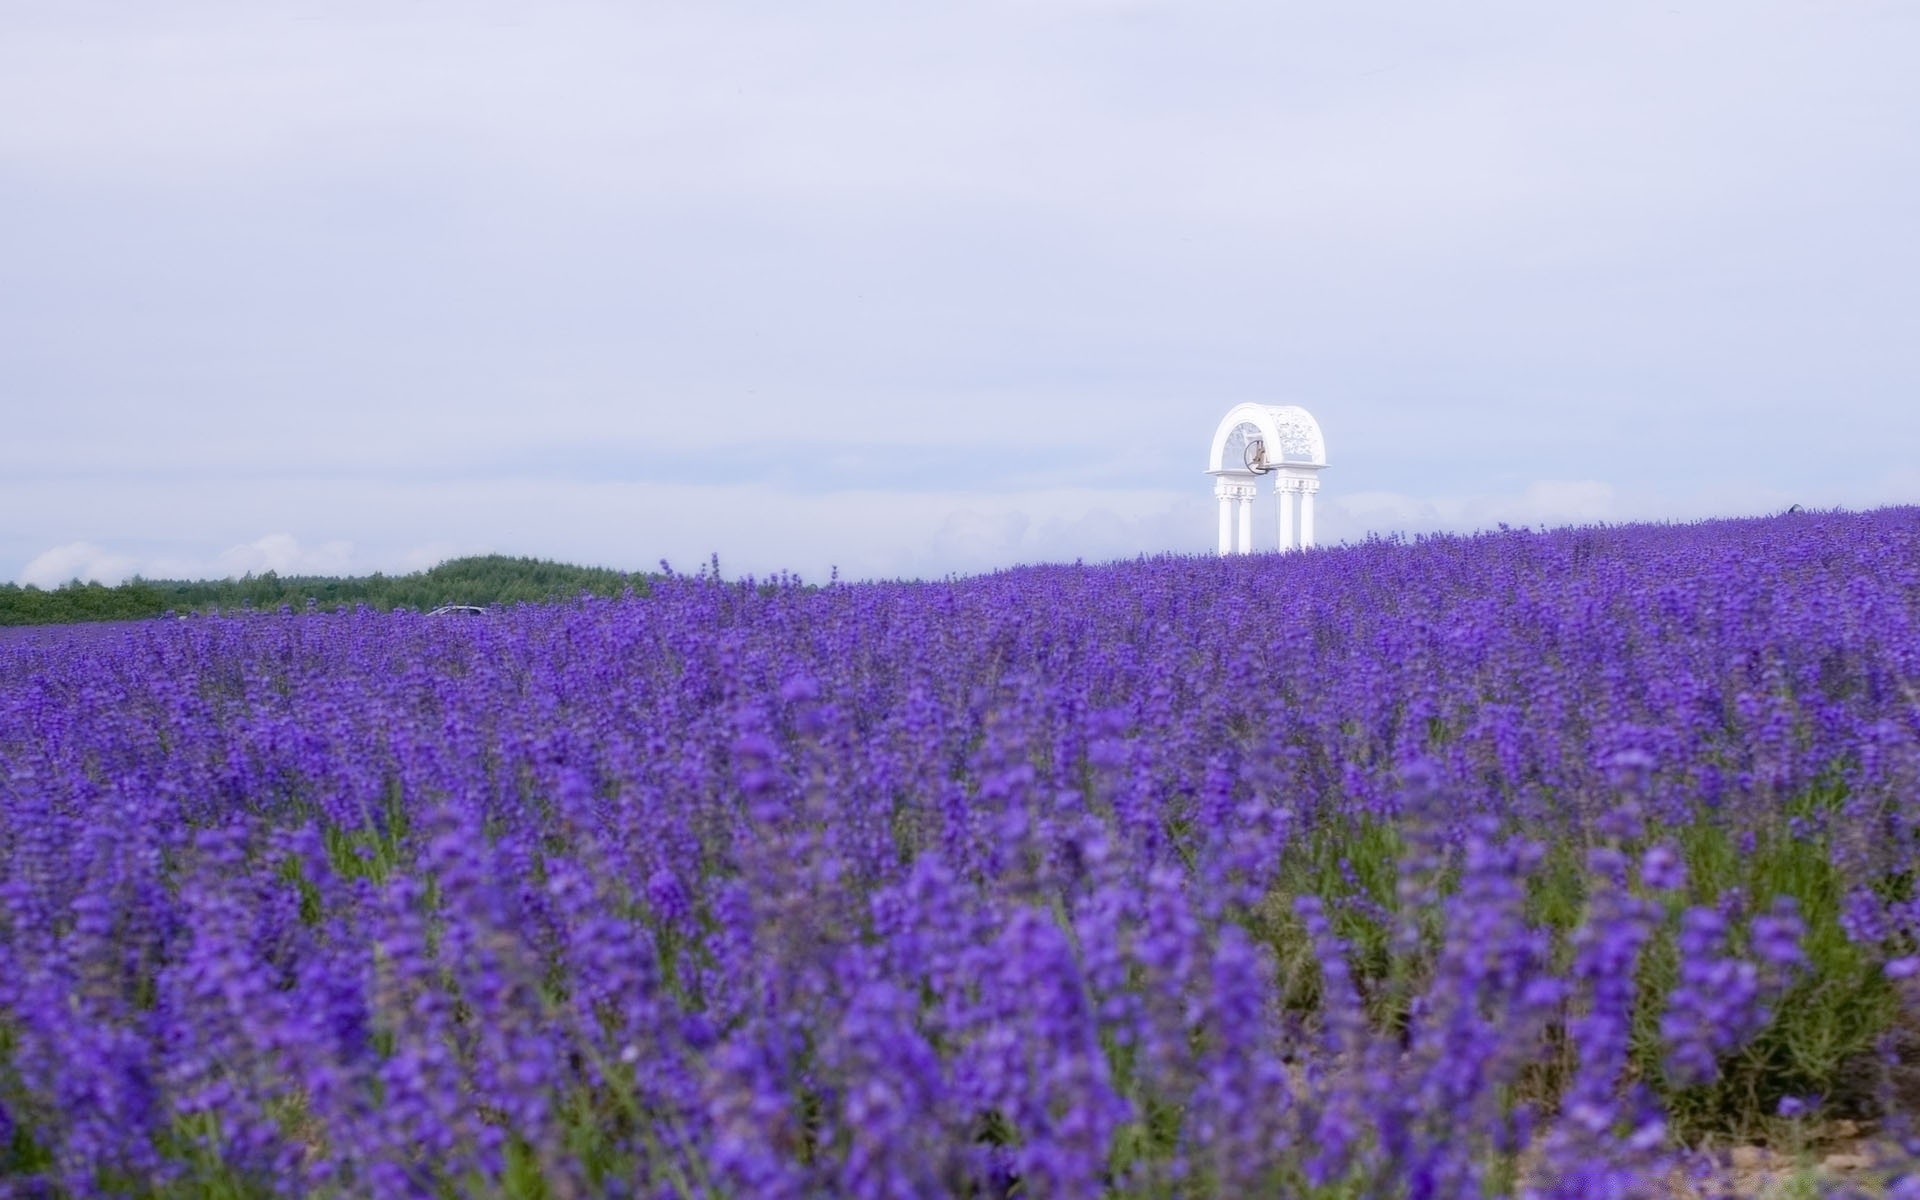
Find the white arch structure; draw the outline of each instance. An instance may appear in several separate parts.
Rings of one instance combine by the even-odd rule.
[[[1222,556],[1253,551],[1253,508],[1258,476],[1272,474],[1278,501],[1278,550],[1283,551],[1314,546],[1314,498],[1319,488],[1318,473],[1327,465],[1323,435],[1317,422],[1303,407],[1244,403],[1233,407],[1217,425],[1210,451],[1207,472],[1215,478],[1214,492],[1219,504],[1219,552]]]

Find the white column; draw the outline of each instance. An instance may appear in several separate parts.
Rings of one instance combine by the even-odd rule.
[[[1253,550],[1252,517],[1254,490],[1250,485],[1244,489],[1239,501],[1238,543],[1239,553],[1248,554]]]
[[[1233,552],[1233,499],[1227,492],[1216,490],[1219,514],[1218,525],[1218,537],[1219,555],[1226,556]]]
[[[1301,547],[1306,548],[1314,546],[1314,503],[1317,480],[1304,490],[1301,495]]]
[[[1290,481],[1276,480],[1276,493],[1278,501],[1278,548],[1282,553],[1294,549],[1294,494]]]

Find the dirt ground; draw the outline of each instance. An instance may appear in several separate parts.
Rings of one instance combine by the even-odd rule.
[[[1708,1152],[1719,1167],[1697,1182],[1690,1171],[1678,1171],[1661,1188],[1647,1193],[1638,1200],[1811,1200],[1837,1184],[1851,1184],[1862,1197],[1880,1197],[1888,1180],[1920,1166],[1893,1145],[1852,1121],[1837,1121],[1811,1134],[1800,1147],[1733,1146]]]

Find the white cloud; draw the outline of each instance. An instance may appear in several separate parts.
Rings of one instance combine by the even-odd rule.
[[[1798,486],[1792,481],[1630,487],[1597,480],[1538,480],[1514,491],[1419,495],[1381,490],[1350,492],[1322,491],[1323,541],[1358,540],[1370,534],[1484,531],[1501,524],[1525,527],[1691,520],[1775,514],[1798,502],[1808,508],[1866,509],[1920,503],[1920,472],[1904,469],[1849,481],[1846,485]]]
[[[118,523],[122,537],[112,545],[149,577],[218,576],[271,569],[286,573],[415,569],[449,555],[487,550],[647,571],[666,558],[677,570],[692,571],[717,552],[728,577],[791,570],[818,581],[837,566],[844,578],[928,577],[1038,561],[1111,558],[1170,549],[1204,550],[1208,539],[1206,477],[1195,471],[1191,489],[1030,488],[998,494],[960,490],[795,492],[747,480],[735,485],[533,479],[407,483],[376,480],[324,481],[290,479],[260,491],[244,512],[235,512],[229,488],[217,482],[182,483],[153,491],[150,504],[135,510],[117,509],[80,481],[0,482],[0,511],[23,511],[26,496],[37,496],[67,519]],[[372,531],[350,543],[314,537],[327,527]],[[270,523],[282,532],[260,538],[241,523]]]
[[[1032,525],[1030,518],[1020,510],[985,513],[969,508],[948,513],[927,536],[928,557],[935,563],[952,563],[951,570],[972,570],[1005,564],[1016,559]]]
[[[80,541],[49,549],[30,560],[17,576],[21,583],[47,588],[55,587],[75,579],[112,585],[122,582],[134,573],[134,559],[111,552],[91,542]]]
[[[1518,526],[1583,524],[1628,519],[1613,485],[1595,480],[1543,480],[1530,483],[1520,492],[1417,496],[1393,491],[1373,491],[1344,494],[1332,490],[1324,494],[1325,530],[1334,537],[1361,537],[1368,533],[1484,530],[1503,523]]]
[[[327,541],[307,546],[291,534],[268,534],[213,553],[183,555],[176,549],[151,553],[124,552],[118,560],[129,565],[129,573],[153,580],[231,580],[247,574],[320,574],[324,576],[341,576],[377,570],[354,552],[351,541]],[[386,567],[405,562],[410,571],[420,555],[404,553]],[[424,566],[439,562],[438,556]]]
[[[250,513],[236,518],[225,487],[170,488],[166,503],[123,517],[127,537],[109,546],[81,541],[34,557],[20,576],[46,585],[78,575],[113,582],[135,572],[150,578],[212,578],[273,570],[283,574],[405,573],[466,554],[502,552],[644,572],[664,561],[689,573],[717,554],[727,578],[792,571],[817,582],[837,568],[841,579],[930,578],[1040,562],[1107,561],[1157,553],[1207,553],[1214,548],[1215,508],[1206,477],[1195,470],[1190,489],[1031,488],[1003,493],[847,491],[793,492],[762,483],[727,485],[533,479],[425,484],[288,482],[262,495]],[[1394,533],[1471,532],[1504,524],[1527,527],[1765,514],[1798,501],[1812,507],[1869,507],[1915,500],[1920,483],[1910,470],[1849,488],[1789,493],[1771,486],[1644,490],[1600,480],[1538,480],[1510,490],[1427,494],[1382,490],[1344,492],[1331,470],[1319,495],[1317,535],[1323,546]],[[319,511],[342,527],[378,529],[380,536],[365,541],[315,540],[287,531],[249,538],[228,523],[250,519],[293,525]],[[93,525],[113,514],[77,483],[51,510],[77,512]],[[1256,516],[1257,545],[1270,546],[1275,500],[1263,489]],[[233,539],[196,552],[178,536],[183,527]],[[0,512],[27,486],[0,481]]]
[[[285,532],[268,534],[249,543],[230,547],[218,557],[215,574],[220,577],[234,577],[271,571],[284,575],[334,575],[347,573],[353,566],[353,543],[338,539],[310,547],[302,546],[294,536]]]

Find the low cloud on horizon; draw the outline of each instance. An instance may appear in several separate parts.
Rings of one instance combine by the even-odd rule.
[[[542,499],[540,487],[467,489],[449,499],[472,519],[453,524],[460,537],[410,541],[404,526],[386,541],[306,540],[282,529],[210,552],[162,538],[121,542],[78,541],[42,550],[18,573],[17,582],[52,588],[75,578],[113,584],[132,578],[229,578],[271,570],[283,575],[338,575],[418,571],[454,557],[484,553],[520,554],[639,572],[656,570],[662,561],[681,571],[697,570],[717,555],[728,577],[793,572],[808,580],[942,577],[1050,561],[1108,561],[1164,552],[1210,554],[1215,502],[1202,485],[1188,493],[1055,491],[973,496],[949,493],[892,497],[881,494],[783,495],[771,489],[614,484],[545,494],[549,507],[587,515],[629,503],[635,511],[704,512],[710,524],[673,530],[576,523],[564,538],[554,538],[514,513]],[[1869,508],[1906,503],[1920,493],[1920,471],[1914,469],[1823,496],[1764,487],[1654,497],[1598,481],[1538,481],[1516,492],[1423,497],[1388,491],[1322,490],[1318,524],[1321,545],[1352,543],[1374,536],[1485,531],[1501,525],[1529,528],[1768,515],[1798,503],[1807,508]],[[826,550],[806,545],[808,530],[834,530]],[[1272,497],[1262,491],[1259,512],[1262,530],[1273,517]],[[696,532],[716,529],[724,536],[703,547]],[[510,532],[489,538],[489,526]]]

